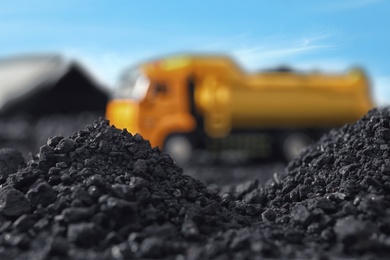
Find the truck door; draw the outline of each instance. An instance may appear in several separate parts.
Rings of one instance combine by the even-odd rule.
[[[175,109],[175,103],[173,97],[174,96],[173,89],[168,83],[167,81],[163,81],[151,80],[149,89],[144,100],[140,103],[140,112],[139,116],[140,120],[140,131],[143,135],[145,139],[149,139],[152,145],[152,146],[161,145],[161,144],[156,143],[155,138],[156,135],[159,131],[159,127],[161,124],[160,120],[164,120],[164,117],[169,115],[173,113]]]

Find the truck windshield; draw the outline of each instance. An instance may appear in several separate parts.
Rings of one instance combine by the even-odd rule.
[[[139,100],[143,99],[146,94],[148,88],[150,83],[149,79],[138,70],[136,69],[131,69],[124,73],[118,86],[115,97],[117,98]]]

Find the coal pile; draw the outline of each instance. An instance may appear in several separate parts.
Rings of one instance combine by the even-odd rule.
[[[6,166],[8,172],[1,177],[0,200],[0,259],[44,259],[54,257],[68,257],[72,259],[118,259],[160,257],[185,254],[189,244],[199,244],[211,235],[219,231],[248,226],[260,212],[258,207],[237,205],[229,208],[223,205],[222,199],[216,194],[210,191],[200,182],[182,173],[182,169],[175,165],[169,156],[154,148],[138,134],[133,136],[126,131],[122,131],[108,125],[108,121],[100,120],[69,137],[56,136],[48,139],[47,144],[41,147],[38,155],[26,163],[15,149],[4,151],[3,161],[12,156],[16,158]]]
[[[183,173],[181,168],[175,165],[169,156],[154,148],[138,134],[133,135],[109,126],[107,121],[101,120],[68,137],[57,136],[50,138],[37,155],[26,163],[18,151],[11,149],[0,151],[0,259],[149,259],[153,258],[174,259],[262,259],[266,258],[289,259],[388,259],[390,252],[390,146],[390,109],[374,109],[355,124],[333,130],[289,164],[284,173],[276,172],[264,187],[255,179],[227,189],[207,189],[204,184]]]
[[[326,135],[317,143],[308,148],[299,158],[289,164],[286,170],[287,175],[283,178],[276,173],[268,186],[248,189],[245,194],[233,193],[234,199],[242,199],[262,206],[261,222],[249,228],[223,232],[209,239],[206,246],[198,249],[197,254],[199,258],[220,258],[235,257],[240,259],[270,256],[268,257],[303,259],[342,259],[346,258],[381,259],[388,259],[390,252],[390,145],[390,109],[374,109],[355,124],[345,126]]]

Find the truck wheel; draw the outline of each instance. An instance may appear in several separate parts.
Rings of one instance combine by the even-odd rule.
[[[193,146],[190,140],[187,136],[180,134],[176,134],[168,137],[165,142],[163,150],[170,155],[173,160],[179,165],[181,166],[185,165],[189,163],[193,154]]]
[[[282,145],[282,150],[284,158],[287,162],[288,162],[297,157],[298,157],[305,147],[306,147],[311,144],[312,141],[308,135],[304,133],[300,132],[293,132],[295,133],[288,134],[284,139]]]

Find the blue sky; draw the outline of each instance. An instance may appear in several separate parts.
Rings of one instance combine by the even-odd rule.
[[[23,1],[1,1],[0,8],[0,57],[30,53],[62,53],[65,57],[78,59],[94,74],[101,80],[110,85],[114,85],[122,70],[133,63],[158,56],[175,53],[219,53],[231,55],[245,69],[252,71],[283,65],[287,65],[302,70],[317,69],[332,72],[342,72],[353,66],[359,66],[365,68],[374,88],[374,95],[380,104],[390,104],[390,32],[388,27],[390,18],[390,2],[386,0],[329,0],[325,1],[311,0],[271,0],[267,1],[255,0],[240,1],[224,0],[207,1],[151,0],[135,1],[75,0],[61,1],[35,0]]]

